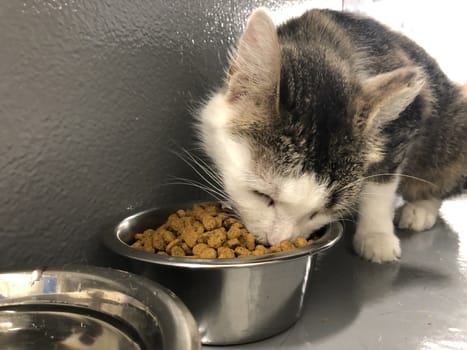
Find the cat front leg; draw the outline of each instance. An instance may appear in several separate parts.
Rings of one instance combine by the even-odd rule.
[[[359,208],[359,213],[356,231],[353,241],[353,245],[356,252],[362,257],[376,263],[390,262],[398,260],[401,254],[400,243],[398,238],[394,232],[393,220],[397,187],[400,180],[395,176],[390,182],[382,183],[369,182],[365,184],[361,194]]]
[[[419,200],[411,202],[407,202],[402,208],[400,218],[398,223],[398,227],[404,229],[408,229],[419,232],[427,230],[432,228],[437,220],[439,208],[441,207],[442,201],[436,198],[434,198],[427,200]]]

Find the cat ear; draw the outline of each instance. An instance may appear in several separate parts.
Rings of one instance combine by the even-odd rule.
[[[356,126],[367,130],[373,127],[377,127],[398,118],[400,113],[405,110],[410,103],[417,97],[425,83],[425,78],[421,69],[416,67],[405,67],[386,73],[380,74],[365,80],[362,86],[362,94],[356,101],[356,110],[357,114]]]
[[[228,88],[229,100],[233,102],[244,97],[254,99],[256,104],[259,102],[271,103],[271,99],[274,99],[274,103],[278,105],[278,95],[280,72],[280,51],[276,27],[264,9],[258,9],[253,12],[249,19],[245,30],[239,41],[238,47],[236,51],[233,55],[231,66],[228,75]]]

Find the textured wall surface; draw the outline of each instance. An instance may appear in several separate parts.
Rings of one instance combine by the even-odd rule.
[[[220,84],[228,47],[234,42],[252,8],[264,5],[277,12],[277,19],[308,7],[323,5],[324,1],[298,1],[206,0],[190,1],[134,0],[81,1],[75,0],[5,0],[0,2],[0,235],[0,270],[70,263],[104,263],[108,256],[95,244],[99,233],[110,228],[118,220],[138,210],[197,196],[195,192],[162,185],[168,176],[192,176],[187,167],[170,153],[171,148],[191,147],[193,141],[189,109],[213,87]],[[326,6],[340,7],[340,1],[326,1]]]

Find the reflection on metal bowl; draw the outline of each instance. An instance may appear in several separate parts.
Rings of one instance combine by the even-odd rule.
[[[185,305],[170,291],[156,283],[140,276],[117,270],[87,266],[76,266],[65,269],[41,270],[0,274],[0,349],[20,350],[53,349],[91,349],[95,350],[108,349],[131,350],[156,349],[199,350],[201,345],[195,321]]]
[[[112,232],[104,233],[103,243],[116,254],[125,258],[123,265],[118,267],[144,275],[164,285],[176,293],[188,307],[197,321],[202,343],[222,345],[247,343],[263,339],[279,333],[293,325],[300,316],[304,298],[313,265],[318,254],[334,245],[342,235],[342,226],[338,223],[329,225],[321,238],[309,246],[284,252],[261,256],[227,259],[196,259],[165,256],[144,252],[131,247],[135,234],[149,228],[155,228],[162,224],[170,214],[181,208],[189,208],[189,204],[175,208],[153,209],[138,213],[121,221]]]

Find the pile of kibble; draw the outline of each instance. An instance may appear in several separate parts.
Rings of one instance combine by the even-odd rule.
[[[255,237],[245,229],[241,222],[231,216],[216,203],[207,203],[203,204],[196,204],[189,210],[179,210],[175,213],[170,215],[165,223],[156,229],[148,229],[141,233],[136,233],[132,247],[148,252],[164,255],[199,258],[230,258],[261,255],[279,252],[305,246],[313,242],[300,237],[293,241],[287,240],[281,241],[279,246],[266,246],[255,243]]]

